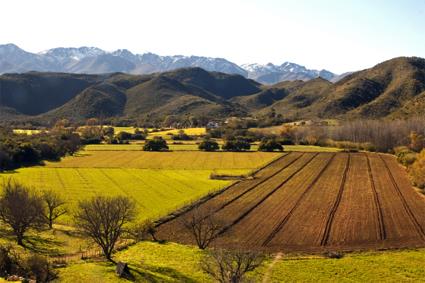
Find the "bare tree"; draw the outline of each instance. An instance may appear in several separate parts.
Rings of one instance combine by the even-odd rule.
[[[260,266],[265,257],[261,254],[256,252],[236,250],[237,251],[216,250],[212,250],[201,260],[201,267],[203,271],[219,282],[224,283],[234,283],[243,282],[246,277],[246,273],[252,271],[259,266]]]
[[[81,201],[78,206],[78,210],[75,216],[76,225],[81,229],[83,233],[89,237],[100,246],[105,256],[108,260],[113,262],[111,256],[117,242],[124,231],[124,226],[133,220],[135,215],[135,205],[129,198],[120,196],[118,197],[108,197],[98,196],[89,200]]]
[[[158,241],[158,240],[155,235],[157,230],[156,231],[155,223],[149,219],[142,222],[138,223],[133,227],[129,230],[130,237],[131,237],[138,242],[146,239],[150,236],[151,237],[153,241]]]
[[[55,192],[51,190],[48,190],[43,192],[42,198],[45,204],[46,208],[44,215],[50,229],[52,229],[53,223],[57,218],[67,213],[67,211],[65,207],[65,202],[58,193]]]
[[[38,229],[45,225],[43,214],[43,203],[41,197],[40,197],[33,193],[26,187],[19,183],[9,180],[3,184],[3,194],[0,199],[0,219],[11,227],[19,245],[24,246],[23,242],[24,236],[28,229],[33,228]]]
[[[210,245],[212,241],[216,239],[220,234],[222,227],[217,219],[215,219],[212,212],[199,209],[200,208],[195,208],[182,218],[182,223],[185,228],[191,235],[200,249],[205,249]]]

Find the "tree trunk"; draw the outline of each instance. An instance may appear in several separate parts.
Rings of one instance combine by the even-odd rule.
[[[23,240],[23,235],[18,234],[17,237],[17,244],[23,247],[24,247]]]

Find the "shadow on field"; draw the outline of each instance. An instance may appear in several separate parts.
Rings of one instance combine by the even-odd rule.
[[[196,283],[197,281],[187,276],[172,268],[166,267],[155,266],[143,264],[138,265],[130,262],[130,270],[135,276],[137,273],[137,281],[144,280],[148,282],[179,282]]]
[[[61,247],[65,246],[63,242],[59,240],[45,237],[37,235],[32,235],[30,236],[25,238],[24,244],[27,249],[33,252],[41,254],[54,256],[58,256],[62,254],[60,247]]]

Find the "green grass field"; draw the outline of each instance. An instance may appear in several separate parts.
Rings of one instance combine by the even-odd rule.
[[[279,157],[282,153],[252,152],[208,152],[194,151],[186,152],[182,151],[166,152],[125,151],[84,151],[75,157],[66,157],[60,162],[51,162],[47,163],[47,167],[72,168],[130,168],[157,169],[163,169],[167,170],[174,169],[196,170],[231,169],[246,169],[250,170],[266,164],[275,158]]]
[[[423,266],[425,259],[425,250],[401,251],[373,252],[347,254],[343,259],[328,259],[320,256],[310,257],[303,257],[285,256],[272,264],[273,258],[266,260],[262,266],[249,275],[256,282],[261,282],[265,276],[269,279],[265,282],[425,282],[425,270]],[[199,269],[199,261],[204,253],[195,247],[175,244],[174,243],[160,244],[149,242],[142,242],[116,254],[115,259],[127,262],[132,269],[132,273],[138,282],[213,282]],[[126,282],[126,280],[117,278],[114,274],[114,266],[108,263],[90,262],[86,263],[80,262],[59,270],[64,282],[75,282],[79,280],[86,282]]]
[[[20,169],[12,173],[0,174],[0,181],[10,178],[37,189],[51,189],[60,193],[72,208],[78,201],[97,195],[126,195],[135,200],[138,207],[140,218],[149,218],[162,216],[181,206],[202,196],[211,191],[219,189],[230,183],[229,181],[209,180],[210,170],[166,170],[111,168],[57,168],[34,167]]]

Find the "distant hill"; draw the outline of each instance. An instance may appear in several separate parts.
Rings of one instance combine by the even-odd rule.
[[[342,78],[326,70],[310,70],[294,63],[287,62],[279,66],[274,65],[270,63],[266,65],[254,64],[248,64],[240,66],[223,58],[214,58],[198,56],[184,56],[180,55],[168,56],[161,56],[151,53],[135,54],[123,48],[112,52],[107,52],[96,47],[64,48],[63,47],[50,49],[39,53],[33,53],[27,52],[13,44],[0,45],[0,73],[21,73],[30,71],[98,74],[120,72],[135,74],[147,74],[170,71],[182,68],[189,68],[198,67],[211,71],[241,75],[247,78],[251,78],[265,84],[273,84],[281,81],[292,80],[308,80],[320,77],[330,80],[336,80]]]
[[[414,57],[399,57],[379,64],[372,68],[350,74],[335,84],[319,79],[309,81],[302,84],[283,99],[259,111],[263,113],[273,108],[275,111],[291,118],[302,117],[357,117],[370,118],[407,116],[424,113],[425,71],[425,59]],[[284,85],[280,87],[286,89]]]
[[[7,74],[0,76],[0,116],[12,119],[18,118],[41,121],[49,121],[65,118],[77,121],[82,121],[91,117],[121,117],[136,118],[140,117],[163,118],[168,115],[186,115],[224,117],[231,115],[246,115],[246,109],[230,101],[232,97],[255,94],[261,90],[261,85],[254,81],[241,76],[206,71],[200,68],[184,68],[173,71],[148,75],[133,75],[118,73],[103,75],[86,75],[55,73],[41,73],[33,72],[22,74]]]
[[[33,72],[21,74],[5,74],[0,76],[0,118],[4,121],[17,119],[44,122],[50,122],[63,118],[79,121],[94,117],[129,119],[163,119],[167,116],[188,116],[218,118],[225,118],[231,116],[250,116],[261,117],[273,111],[288,119],[321,118],[338,118],[347,119],[356,118],[405,117],[425,114],[425,59],[413,57],[400,57],[379,64],[372,68],[350,74],[338,82],[333,83],[320,77],[306,81],[300,80],[282,82],[272,85],[262,85],[255,81],[239,75],[211,72],[198,68],[184,68],[171,71],[146,75],[136,75],[121,73],[90,75]]]

